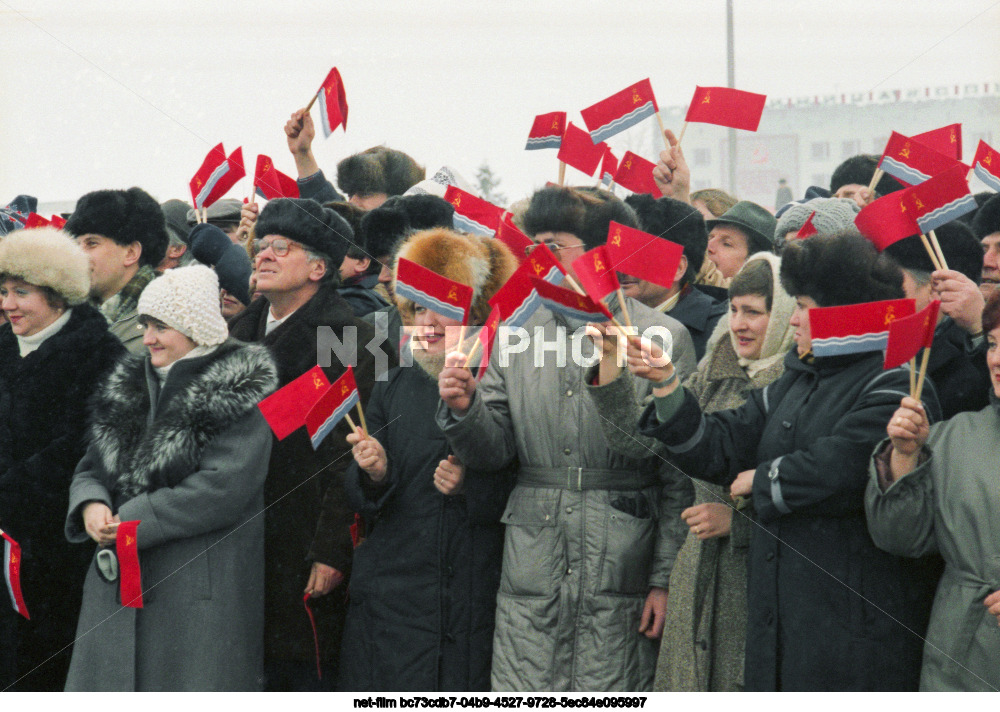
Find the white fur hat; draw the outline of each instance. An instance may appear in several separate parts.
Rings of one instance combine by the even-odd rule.
[[[147,316],[160,321],[190,338],[199,346],[214,346],[222,343],[228,338],[228,328],[221,314],[220,291],[217,275],[212,269],[203,265],[191,265],[168,270],[148,284],[139,297],[137,311],[140,316]]]
[[[72,307],[87,301],[90,286],[90,264],[86,254],[67,233],[52,227],[41,227],[14,231],[0,241],[0,275],[21,279],[30,284],[50,288]]]

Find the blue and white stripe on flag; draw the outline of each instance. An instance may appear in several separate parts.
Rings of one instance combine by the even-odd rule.
[[[887,346],[889,332],[888,330],[881,332],[875,332],[838,337],[818,338],[813,338],[811,344],[813,355],[817,357],[821,357],[861,353],[875,351],[884,351]]]
[[[925,234],[949,222],[977,209],[977,205],[973,195],[967,194],[916,219],[920,229]]]
[[[932,177],[916,169],[889,156],[883,156],[880,168],[886,173],[911,185],[917,185],[929,179]]]
[[[590,132],[590,136],[595,144],[602,142],[608,138],[637,124],[656,113],[656,110],[652,101],[648,101],[632,110],[632,111]]]
[[[492,238],[495,237],[496,231],[470,218],[455,211],[453,215],[453,226],[457,231],[470,233]]]
[[[974,169],[974,173],[982,182],[995,191],[1000,192],[1000,178],[999,178],[991,173],[982,166],[981,162],[976,162]]]
[[[216,167],[210,175],[205,184],[199,192],[197,196],[195,207],[197,209],[204,206],[204,202],[209,196],[212,191],[221,178],[230,170],[229,161],[225,160]]]
[[[397,279],[395,293],[441,315],[464,322],[466,312],[463,308],[436,298],[424,291]]]
[[[336,408],[317,430],[311,438],[312,445],[315,451],[325,438],[347,414],[353,407],[359,404],[359,393],[355,389],[345,400],[341,405]]]

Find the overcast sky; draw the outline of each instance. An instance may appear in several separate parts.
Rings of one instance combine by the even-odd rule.
[[[269,154],[283,172],[295,174],[282,129],[289,113],[307,103],[332,65],[340,67],[350,107],[348,130],[315,142],[315,155],[330,174],[341,157],[381,142],[406,151],[432,171],[448,163],[470,180],[485,159],[503,181],[500,187],[512,200],[556,177],[555,152],[522,150],[534,115],[564,109],[579,123],[579,110],[647,76],[661,106],[685,105],[696,85],[725,85],[725,0],[524,1],[360,0],[354,1],[173,0],[155,3],[132,0],[0,0],[0,205],[23,192],[45,201],[74,200],[89,190],[139,185],[161,200],[190,197],[187,183],[211,146],[222,140],[229,151],[241,145],[250,171],[257,153]],[[998,81],[1000,77],[1000,2],[989,0],[842,0],[836,3],[799,0],[736,1],[736,87],[777,97]],[[230,194],[245,195],[249,179]]]

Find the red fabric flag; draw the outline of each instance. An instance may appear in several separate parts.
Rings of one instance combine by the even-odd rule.
[[[331,384],[318,364],[260,402],[258,406],[278,440],[282,440],[304,424],[308,413],[319,398]]]
[[[908,185],[917,185],[942,172],[957,165],[962,165],[959,161],[944,155],[920,142],[893,131],[881,159],[878,167],[888,174]]]
[[[908,205],[906,190],[894,192],[879,198],[860,210],[854,221],[859,232],[875,245],[880,252],[893,243],[911,236],[919,235],[921,231],[916,222],[915,213]]]
[[[473,288],[444,277],[416,263],[401,257],[397,262],[396,279],[393,292],[396,296],[405,298],[441,315],[460,321],[463,325],[468,323],[468,317],[473,295]]]
[[[619,163],[609,146],[605,151],[601,164],[600,177],[602,183],[608,185],[614,181],[614,177],[617,172]]]
[[[810,309],[808,314],[813,354],[820,357],[884,350],[888,341],[889,326],[895,319],[914,314],[915,302],[911,299],[898,299],[841,306]]]
[[[797,232],[795,236],[798,239],[805,239],[811,236],[818,234],[818,231],[812,222],[816,214],[814,210],[808,217],[804,224]]]
[[[570,122],[563,136],[559,151],[557,156],[558,160],[592,177],[600,163],[607,148],[606,144],[602,143],[594,144],[589,134],[580,129]]]
[[[360,395],[354,376],[352,367],[348,365],[346,371],[332,384],[325,390],[306,415],[305,424],[314,450],[316,450],[324,439],[360,400]]]
[[[936,175],[920,184],[907,189],[905,198],[915,211],[915,218],[921,232],[926,234],[940,226],[977,209],[977,204],[970,192],[966,177],[968,173],[967,167],[959,163],[954,166]]]
[[[224,195],[235,183],[246,175],[242,154],[242,148],[237,148],[227,159],[222,142],[211,149],[198,170],[190,182],[193,204],[196,210],[211,205]]]
[[[3,550],[4,554],[4,577],[13,608],[17,613],[30,620],[30,616],[21,591],[20,577],[22,556],[20,545],[11,537],[0,529],[4,546]]]
[[[459,231],[490,237],[494,237],[499,224],[503,209],[453,185],[448,185],[445,194],[444,199],[454,207],[453,227]]]
[[[618,290],[620,286],[614,266],[607,253],[605,246],[601,245],[583,254],[572,263],[572,267],[577,279],[584,290],[593,300],[599,301]]]
[[[955,160],[962,161],[962,144],[961,123],[956,123],[916,135],[912,138],[927,147]]]
[[[57,215],[52,215],[50,221],[52,225],[58,229],[63,229],[67,222],[67,220]]]
[[[40,227],[49,226],[50,222],[40,215],[33,212],[28,215],[23,229],[30,229]]]
[[[510,327],[518,327],[523,325],[540,305],[539,297],[532,284],[532,278],[542,279],[552,284],[559,284],[565,279],[565,272],[550,250],[543,244],[538,244],[532,250],[530,254],[514,273],[489,301],[490,305],[498,309],[502,320]]]
[[[620,162],[617,171],[614,175],[614,182],[636,193],[643,194],[649,194],[656,198],[662,197],[662,193],[654,181],[652,174],[655,164],[631,152],[627,151]]]
[[[338,69],[335,67],[331,69],[317,93],[321,117],[321,124],[325,137],[329,137],[337,127],[342,125],[346,131],[348,108],[344,86]]]
[[[567,112],[553,112],[536,116],[530,130],[525,150],[535,150],[549,148],[559,149],[566,126]]]
[[[257,157],[255,169],[254,186],[257,194],[267,200],[279,198],[300,198],[300,193],[296,180],[274,168],[272,159],[265,155],[261,154]]]
[[[697,86],[685,118],[687,122],[707,123],[750,131],[757,131],[766,100],[766,95],[748,92],[724,87],[703,87]]]
[[[672,286],[683,252],[683,246],[665,239],[653,235],[612,221],[609,226],[609,234],[605,249],[612,269],[662,286],[668,289]]]
[[[571,318],[594,322],[601,322],[614,317],[604,304],[587,296],[581,295],[575,291],[553,285],[543,280],[532,278],[532,284],[540,299],[542,304],[552,312],[562,314]]]
[[[931,348],[937,323],[940,304],[940,300],[933,300],[922,310],[909,316],[898,318],[890,323],[884,365],[885,370],[895,368],[909,361],[923,348]]]
[[[493,306],[492,311],[478,334],[477,338],[481,344],[482,355],[480,361],[476,377],[477,381],[482,379],[486,372],[492,352],[495,341],[496,335],[501,319],[501,313],[499,307]]]
[[[593,143],[597,144],[655,114],[658,108],[649,79],[647,78],[581,111],[582,118],[589,131]]]
[[[526,249],[534,244],[521,230],[516,227],[512,221],[512,213],[506,211],[500,221],[497,229],[496,238],[505,244],[510,250],[519,263],[523,263],[527,256]]]
[[[980,139],[973,162],[973,170],[975,174],[981,181],[994,190],[1000,192],[1000,155],[985,142]]]
[[[119,575],[121,602],[123,606],[133,608],[143,608],[141,574],[138,555],[137,538],[137,529],[140,519],[120,523],[116,536],[116,551],[119,564]]]

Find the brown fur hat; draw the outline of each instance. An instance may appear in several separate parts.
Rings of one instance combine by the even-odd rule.
[[[415,160],[405,153],[383,146],[376,146],[341,160],[337,166],[337,183],[341,190],[349,196],[383,193],[389,196],[400,195],[426,177],[425,168],[418,165]]]
[[[401,257],[416,263],[442,276],[473,288],[473,298],[470,319],[471,324],[483,324],[489,316],[491,309],[488,301],[507,280],[517,267],[517,261],[506,246],[498,240],[481,236],[462,234],[446,228],[434,228],[414,233],[401,245],[395,256],[393,280],[394,294],[398,261]],[[415,304],[410,300],[397,295],[395,299],[404,323],[410,325],[414,322]]]

